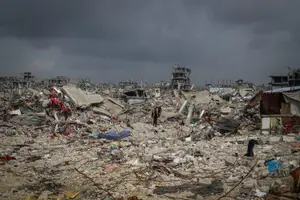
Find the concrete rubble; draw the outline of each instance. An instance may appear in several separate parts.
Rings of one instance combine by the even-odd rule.
[[[258,107],[254,107],[245,112],[245,107],[250,97],[249,91],[234,92],[230,90],[224,91],[230,98],[219,95],[217,90],[210,92],[206,90],[188,92],[168,90],[160,90],[159,95],[149,95],[153,89],[126,91],[106,85],[100,86],[82,84],[80,87],[69,85],[57,88],[32,88],[16,92],[2,85],[0,92],[1,102],[0,139],[0,199],[145,199],[276,199],[275,196],[294,197],[293,188],[293,179],[289,172],[299,167],[300,151],[299,132],[284,136],[261,134],[261,122]],[[163,108],[158,127],[152,126],[151,111],[154,105],[159,105]],[[245,157],[250,139],[258,141],[253,151],[255,157]],[[272,163],[278,164],[276,171],[272,171]],[[258,91],[251,91],[253,96]]]

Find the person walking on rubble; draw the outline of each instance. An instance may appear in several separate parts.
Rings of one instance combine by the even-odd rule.
[[[157,124],[158,121],[159,116],[160,117],[162,110],[161,106],[155,106],[152,111],[151,115],[153,119],[153,126],[157,126],[158,122]]]

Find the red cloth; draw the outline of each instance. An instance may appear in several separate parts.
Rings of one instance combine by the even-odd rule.
[[[71,112],[71,110],[65,107],[64,102],[61,102],[61,111],[64,112]]]
[[[54,98],[56,94],[56,92],[54,88],[53,88],[51,88],[51,94],[52,92],[51,97]]]
[[[16,158],[8,155],[4,156],[1,156],[0,159],[1,160],[5,161],[16,160]]]
[[[59,105],[60,102],[58,102],[60,101],[53,97],[50,99],[51,103],[52,103],[56,105]]]

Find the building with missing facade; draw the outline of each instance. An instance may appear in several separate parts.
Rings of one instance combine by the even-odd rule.
[[[119,87],[122,88],[130,87],[133,88],[137,88],[138,86],[138,82],[134,81],[130,79],[131,80],[121,81],[119,83]]]
[[[175,65],[173,68],[171,83],[171,87],[174,89],[178,89],[179,88],[183,90],[189,90],[191,89],[191,85],[190,78],[191,70],[188,68],[183,66]]]
[[[271,82],[268,84],[270,85],[272,90],[280,88],[289,87],[291,87],[300,86],[300,69],[290,69],[288,73],[286,75],[282,75],[268,76],[271,78]]]
[[[57,76],[57,77],[49,79],[48,81],[48,85],[51,86],[61,86],[59,87],[66,85],[70,82],[70,79],[68,77],[62,76]]]

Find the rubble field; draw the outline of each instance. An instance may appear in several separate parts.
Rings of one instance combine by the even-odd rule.
[[[238,90],[230,94],[212,94],[205,90],[189,92],[166,90],[162,90],[160,96],[152,96],[153,88],[145,89],[145,97],[135,97],[132,92],[115,89],[113,90],[101,87],[79,87],[72,85],[57,88],[31,88],[13,91],[3,86],[1,90],[0,148],[0,199],[21,199],[30,200],[97,199],[114,200],[129,199],[133,200],[168,199],[225,199],[297,199],[298,195],[295,188],[295,180],[300,176],[299,166],[300,142],[298,133],[282,134],[261,134],[261,120],[259,112],[259,105],[249,107],[249,96],[254,96],[258,91],[247,93]],[[152,125],[151,111],[156,106],[161,106],[162,111],[157,127]]]

